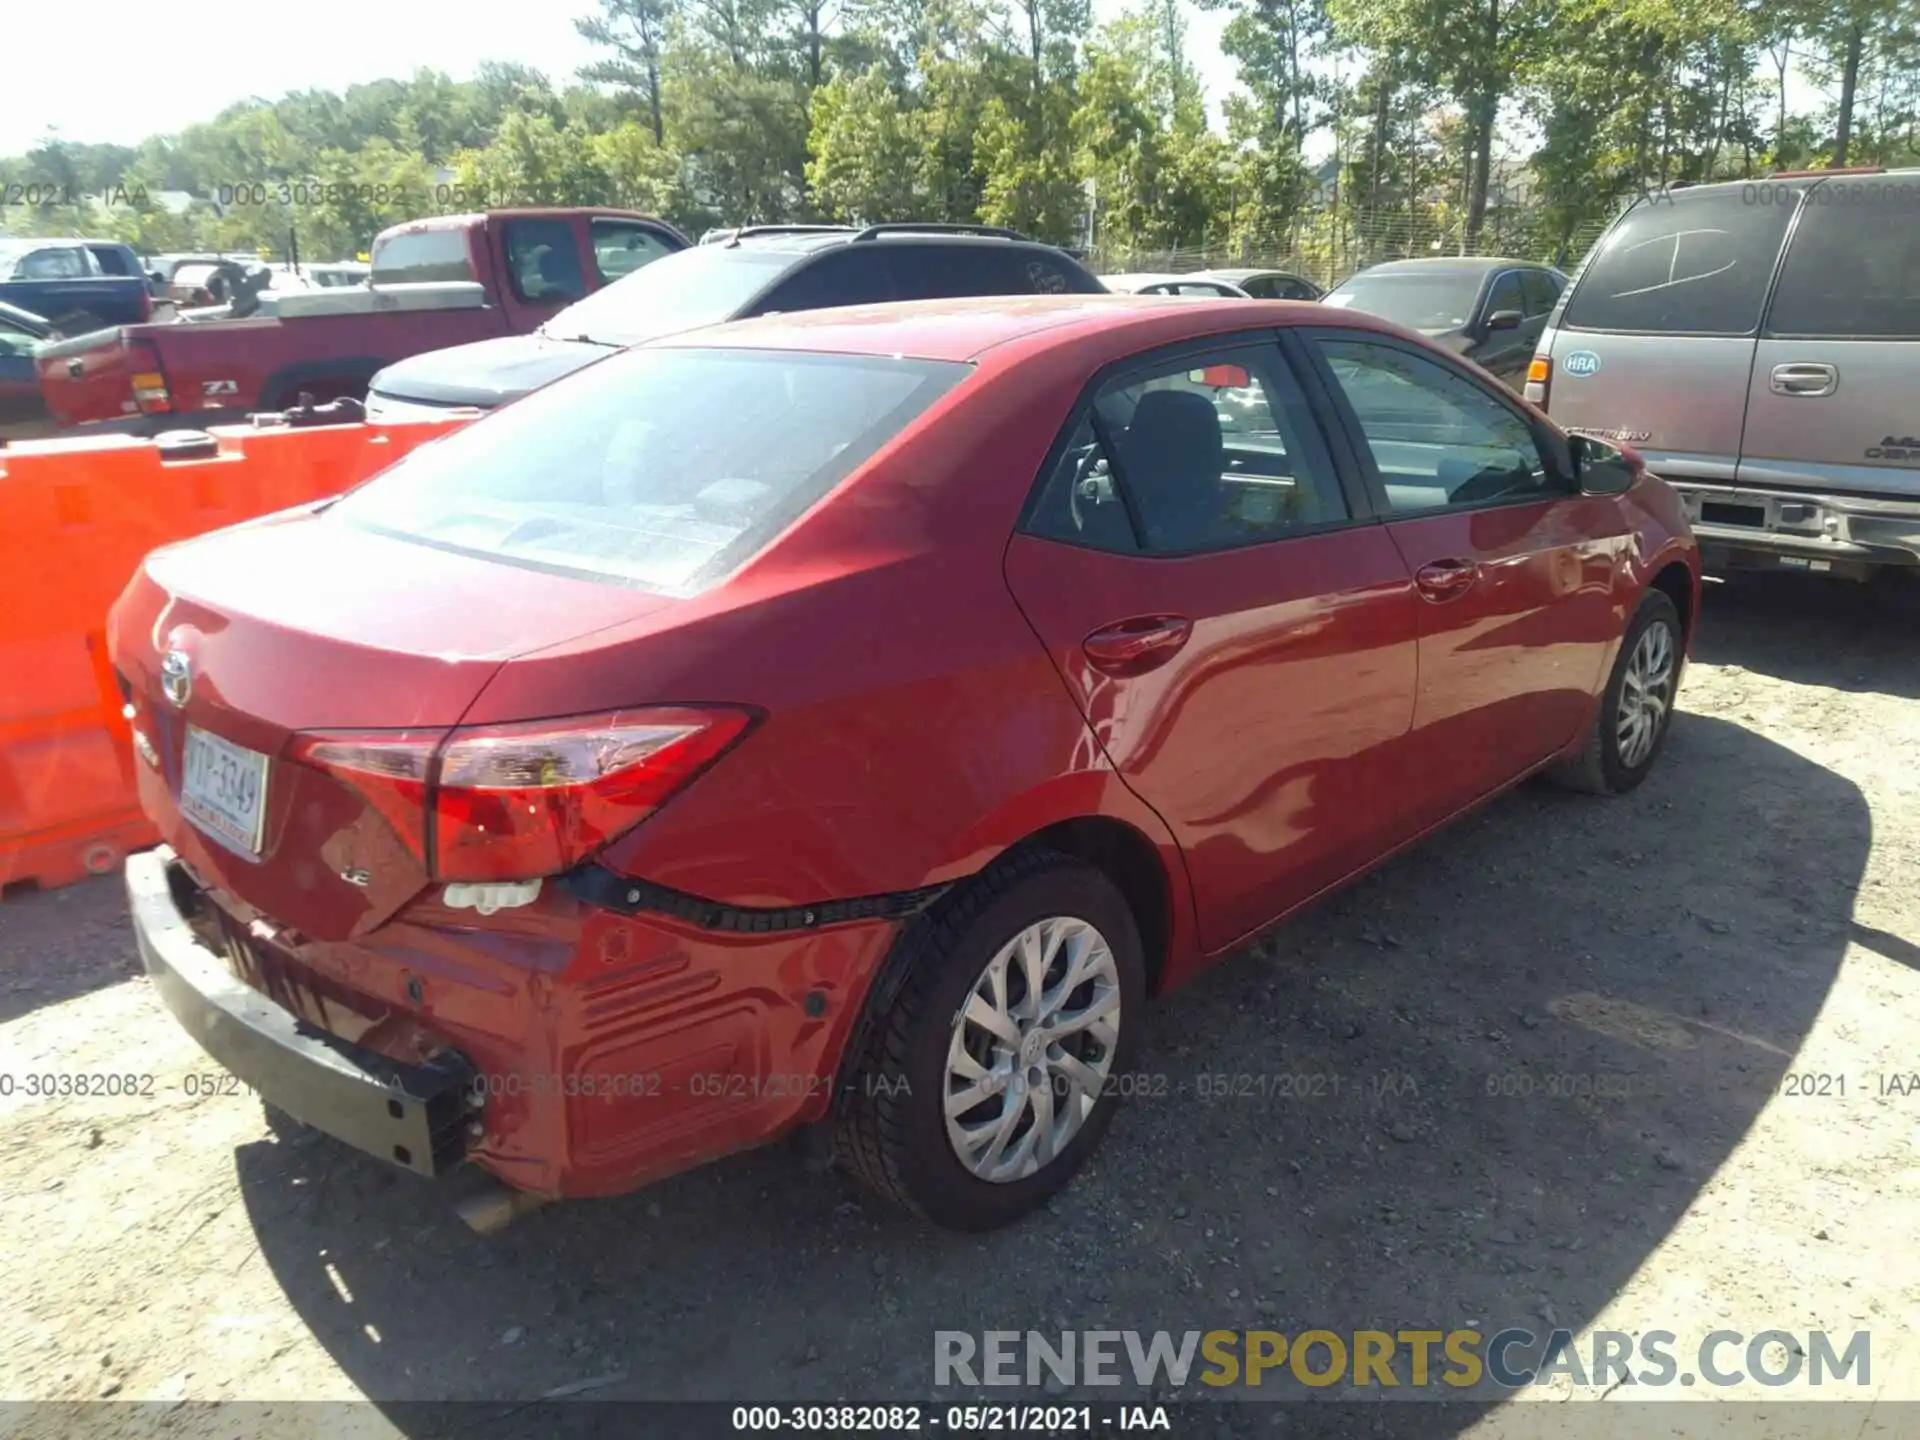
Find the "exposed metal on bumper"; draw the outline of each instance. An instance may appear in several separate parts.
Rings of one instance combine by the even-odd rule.
[[[201,942],[184,915],[168,875],[176,863],[172,850],[165,847],[128,858],[124,875],[141,959],[165,1005],[213,1059],[267,1100],[302,1121],[361,1150],[424,1176],[441,1175],[463,1159],[472,1071],[453,1056],[423,1065],[404,1064],[318,1031],[235,977],[221,955]]]
[[[1873,565],[1920,565],[1920,504],[1912,501],[1709,485],[1668,479],[1682,499],[1690,525],[1703,545],[1807,560]]]

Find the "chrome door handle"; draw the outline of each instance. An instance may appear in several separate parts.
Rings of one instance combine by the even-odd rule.
[[[1837,368],[1831,364],[1817,363],[1777,364],[1770,373],[1771,390],[1777,394],[1794,396],[1817,397],[1833,394],[1837,388],[1838,379]]]

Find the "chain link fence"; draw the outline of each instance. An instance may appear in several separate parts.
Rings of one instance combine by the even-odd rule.
[[[1448,255],[1495,255],[1547,263],[1570,272],[1607,227],[1606,219],[1591,221],[1566,234],[1558,233],[1542,212],[1506,206],[1489,209],[1476,245],[1466,245],[1464,213],[1441,206],[1365,211],[1336,207],[1307,211],[1278,233],[1242,234],[1213,243],[1167,249],[1097,233],[1088,260],[1095,273],[1178,273],[1221,268],[1269,268],[1299,275],[1326,288],[1369,266],[1389,260]]]

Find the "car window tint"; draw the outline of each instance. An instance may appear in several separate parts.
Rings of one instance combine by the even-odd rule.
[[[1791,214],[1793,188],[1772,184],[1661,197],[1640,203],[1599,244],[1582,265],[1563,323],[1572,328],[1663,333],[1746,335],[1755,331],[1771,273]],[[1758,195],[1779,195],[1779,202],[1753,203]]]
[[[1272,379],[1262,350],[1236,348],[1177,361],[1106,385],[1095,399],[1083,454],[1071,443],[1036,506],[1036,531],[1108,549],[1131,548],[1130,539],[1151,553],[1178,553],[1229,548],[1283,537],[1305,528],[1345,519],[1349,513],[1311,414],[1295,386]],[[1129,501],[1139,533],[1123,536],[1117,525]]]
[[[969,372],[965,365],[884,358],[679,347],[626,350],[534,392],[431,445],[421,447],[336,504],[331,512],[348,522],[482,557],[678,594],[694,592],[746,561]]]
[[[114,246],[96,246],[89,248],[102,273],[107,275],[129,277],[139,273],[126,252]]]
[[[1530,270],[1521,273],[1521,282],[1525,300],[1525,313],[1529,319],[1549,314],[1557,301],[1560,290],[1560,286],[1553,276],[1546,271]]]
[[[1439,362],[1393,345],[1318,336],[1316,341],[1355,414],[1383,484],[1391,511],[1411,513],[1544,498],[1563,489],[1544,459],[1529,425],[1514,411],[1471,380]]]
[[[1497,312],[1509,310],[1525,313],[1525,300],[1520,277],[1516,272],[1508,272],[1496,279],[1485,308],[1485,314],[1489,316]]]
[[[619,279],[680,248],[670,243],[663,234],[649,227],[625,221],[595,218],[589,223],[596,268],[603,284]]]
[[[515,294],[525,302],[577,301],[588,292],[571,222],[561,219],[518,219],[506,221],[504,229],[509,275]]]
[[[430,230],[398,235],[376,241],[371,263],[371,280],[376,285],[431,282],[469,282],[474,280],[466,232],[457,230]]]
[[[1912,180],[1861,179],[1827,182],[1812,193],[1792,239],[1768,318],[1768,333],[1778,336],[1890,338],[1920,338],[1920,188]]]
[[[1256,276],[1239,281],[1240,288],[1254,298],[1283,298],[1280,289],[1280,282],[1273,277]]]
[[[753,313],[760,314],[782,311],[801,311],[890,301],[896,298],[886,257],[875,244],[836,249],[803,266],[763,298]]]
[[[885,261],[900,299],[918,299],[1084,292],[1089,288],[1069,265],[1038,247],[1009,245],[997,242],[943,245],[923,242],[882,242],[885,246]]]

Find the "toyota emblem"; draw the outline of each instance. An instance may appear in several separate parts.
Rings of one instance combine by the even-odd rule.
[[[161,686],[168,700],[177,707],[184,707],[190,697],[192,689],[192,672],[191,663],[186,653],[178,649],[173,649],[166,654],[161,665]]]

